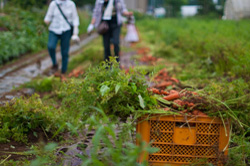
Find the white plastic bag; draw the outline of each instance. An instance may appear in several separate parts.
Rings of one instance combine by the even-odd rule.
[[[138,42],[139,40],[138,34],[136,28],[134,24],[128,24],[127,27],[127,33],[125,37],[125,41],[128,42]]]

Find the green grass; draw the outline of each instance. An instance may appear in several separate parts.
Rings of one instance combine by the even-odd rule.
[[[249,22],[245,20],[241,21],[204,20],[188,19],[166,19],[161,21],[149,20],[144,20],[140,22],[140,30],[146,33],[147,37],[146,40],[155,46],[155,50],[161,50],[163,54],[156,54],[156,56],[163,56],[170,55],[174,56],[179,51],[185,58],[181,58],[177,61],[184,63],[196,62],[197,66],[204,67],[211,70],[217,74],[221,75],[225,73],[229,75],[241,77],[245,77],[250,74],[250,55],[249,51],[250,45],[249,41],[250,37]]]

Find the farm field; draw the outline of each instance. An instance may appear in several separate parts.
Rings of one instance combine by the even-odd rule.
[[[248,166],[250,162],[250,124],[249,120],[250,114],[250,32],[248,20],[236,21],[227,21],[208,19],[161,19],[155,20],[138,17],[137,26],[141,42],[130,45],[122,44],[121,65],[112,60],[112,67],[102,61],[103,51],[101,39],[97,39],[85,47],[82,52],[71,60],[69,66],[69,72],[66,78],[62,78],[51,76],[44,76],[37,78],[32,81],[13,91],[13,93],[26,88],[33,89],[35,93],[14,99],[0,107],[0,165],[68,165],[107,166],[148,165],[147,161],[136,163],[142,152],[155,153],[160,150],[144,143],[136,145],[135,140],[140,138],[136,133],[136,125],[140,117],[150,114],[196,116],[208,116],[221,118],[224,122],[230,119],[230,140],[228,157],[223,164],[229,166]],[[215,164],[198,160],[194,165],[205,165],[209,166]],[[127,31],[123,30],[123,37]]]

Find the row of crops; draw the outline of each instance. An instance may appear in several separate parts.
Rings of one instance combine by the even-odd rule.
[[[46,48],[48,37],[48,28],[43,22],[44,17],[46,13],[46,8],[41,9],[35,8],[28,10],[18,8],[10,7],[6,7],[2,12],[1,10],[0,21],[0,65],[10,61],[19,57],[24,54],[37,52]],[[79,11],[80,21],[81,22],[80,29],[80,33],[85,33],[86,28],[89,22],[89,16],[83,11]]]
[[[15,8],[9,8],[4,10],[2,15],[0,17],[0,26],[2,30],[0,33],[0,65],[20,56],[23,54],[30,52],[35,52],[45,48],[47,40],[47,29],[43,22],[43,16],[46,12],[44,10],[30,11],[26,11],[21,9]]]

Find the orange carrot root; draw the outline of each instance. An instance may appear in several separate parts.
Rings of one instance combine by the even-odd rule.
[[[180,98],[179,93],[175,93],[171,94],[162,98],[166,99],[165,100],[171,101],[177,99],[179,99]]]

